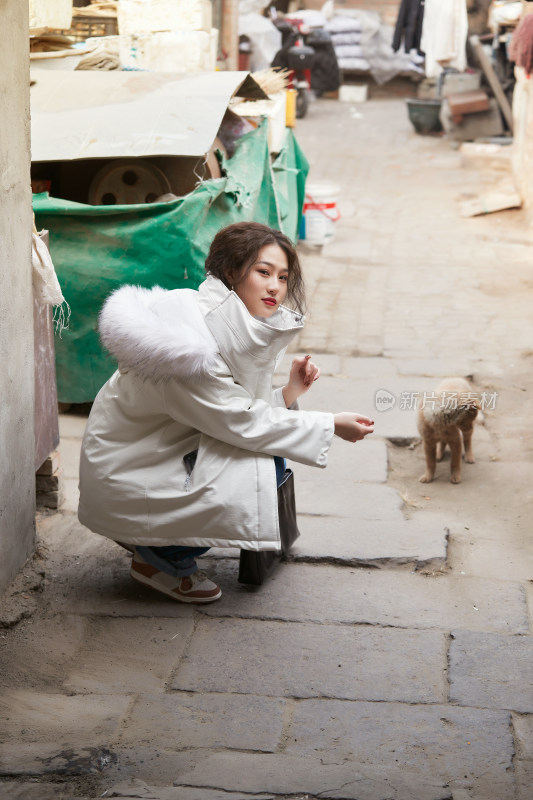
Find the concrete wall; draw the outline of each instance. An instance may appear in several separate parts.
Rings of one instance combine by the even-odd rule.
[[[72,0],[29,0],[29,26],[34,29],[46,27],[66,30],[70,28],[72,20]]]
[[[33,302],[31,278],[31,232],[32,226],[30,176],[28,17],[28,3],[21,0],[0,0],[0,12],[4,45],[0,50],[0,219],[0,466],[0,594],[4,590],[32,550],[34,538],[35,488],[33,400],[34,394],[33,323]]]

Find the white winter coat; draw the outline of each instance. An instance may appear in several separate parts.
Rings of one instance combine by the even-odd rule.
[[[103,344],[118,360],[119,368],[97,395],[89,418],[81,451],[79,519],[88,529],[128,544],[243,547],[250,550],[280,549],[274,455],[325,468],[334,429],[333,414],[286,409],[280,389],[272,391],[272,378],[277,358],[304,323],[302,316],[282,306],[269,320],[253,318],[237,295],[210,275],[197,291],[183,289],[171,291],[124,286],[106,301],[99,321]],[[197,462],[189,477],[183,457],[197,449]]]

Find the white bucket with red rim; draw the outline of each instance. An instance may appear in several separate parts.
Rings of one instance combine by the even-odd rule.
[[[303,211],[302,237],[308,244],[317,245],[325,245],[334,238],[335,224],[341,216],[337,206],[337,197],[339,193],[339,186],[330,183],[316,184],[311,183],[306,185],[306,190]]]

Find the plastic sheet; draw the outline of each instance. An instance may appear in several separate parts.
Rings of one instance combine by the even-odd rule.
[[[396,52],[392,49],[393,27],[382,24],[378,13],[369,11],[347,10],[341,14],[336,15],[328,22],[326,28],[330,32],[340,68],[346,70],[368,71],[378,84],[383,84],[403,72],[423,72],[418,65],[414,63],[410,55],[402,51]]]
[[[256,13],[240,13],[238,19],[238,26],[239,36],[246,36],[251,41],[252,47],[250,66],[252,71],[257,71],[269,67],[281,46],[282,37],[280,32],[270,20]]]

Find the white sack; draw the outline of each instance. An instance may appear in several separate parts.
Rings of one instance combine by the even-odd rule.
[[[251,71],[258,71],[269,67],[276,53],[280,50],[281,46],[282,37],[281,33],[270,20],[258,14],[252,13],[247,14],[239,14],[238,24],[239,26],[239,36],[244,35],[248,37],[252,45],[250,64]]]
[[[54,321],[61,331],[68,326],[68,321],[70,314],[70,309],[62,293],[49,250],[41,237],[44,231],[39,235],[32,231],[32,280],[34,297],[40,304],[54,306]]]

